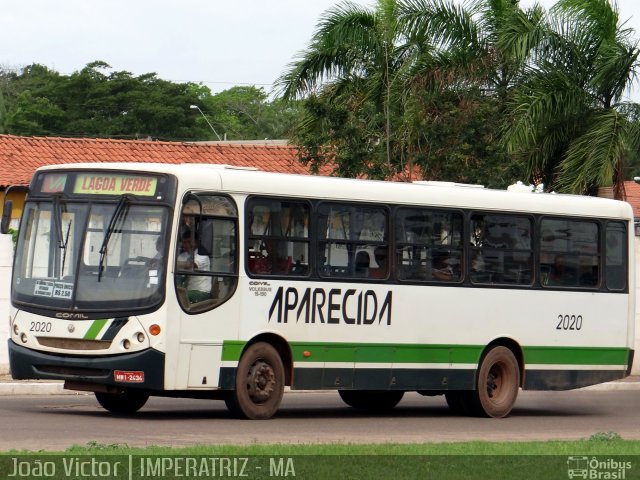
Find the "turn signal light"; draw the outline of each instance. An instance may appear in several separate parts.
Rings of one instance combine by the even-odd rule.
[[[152,336],[156,336],[160,334],[161,330],[160,326],[156,324],[154,324],[149,327],[149,332]]]

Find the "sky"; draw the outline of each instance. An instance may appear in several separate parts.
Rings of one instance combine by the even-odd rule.
[[[4,68],[18,68],[34,63],[42,64],[63,74],[68,74],[81,69],[88,63],[97,60],[105,61],[116,71],[126,70],[135,75],[153,72],[167,81],[202,83],[216,92],[238,85],[257,85],[270,92],[273,84],[299,52],[307,46],[321,14],[336,4],[337,0],[12,0],[2,0],[0,20],[0,65]],[[640,40],[640,0],[617,0],[621,19],[629,21],[628,26],[635,28]],[[374,0],[351,0],[366,6],[374,5]],[[540,5],[549,8],[555,0],[539,0]],[[520,0],[523,7],[533,4],[533,0]]]

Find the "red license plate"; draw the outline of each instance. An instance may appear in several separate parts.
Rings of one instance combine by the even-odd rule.
[[[144,371],[123,371],[115,370],[114,373],[114,379],[116,382],[137,383],[144,383]]]

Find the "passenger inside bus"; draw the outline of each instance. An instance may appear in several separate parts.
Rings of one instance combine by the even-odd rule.
[[[449,254],[446,252],[439,252],[434,255],[433,262],[432,275],[434,280],[445,281],[452,281],[457,280],[457,275],[455,275]]]
[[[155,243],[156,250],[156,254],[150,259],[149,263],[149,267],[152,268],[158,268],[162,260],[162,252],[163,244],[162,237],[158,237]]]
[[[550,286],[576,286],[578,278],[577,275],[577,266],[570,264],[570,260],[565,254],[560,254],[555,257],[554,261],[549,270],[548,275],[544,284]]]
[[[360,277],[367,277],[369,273],[370,261],[370,257],[367,251],[362,250],[357,252],[355,259],[355,276]]]
[[[369,275],[371,278],[378,279],[382,279],[386,278],[387,274],[387,268],[388,258],[387,251],[386,247],[382,246],[377,246],[374,251],[374,256],[377,266],[374,268],[370,268]]]
[[[181,243],[181,252],[177,259],[177,266],[179,270],[197,272],[197,271],[206,272],[210,272],[210,262],[209,257],[198,254],[196,246],[198,238],[192,235],[190,230],[185,229],[182,234]],[[211,286],[211,279],[209,276],[189,275],[184,275],[183,278],[184,283],[183,287],[187,289],[187,295],[190,303],[200,302],[210,298]]]

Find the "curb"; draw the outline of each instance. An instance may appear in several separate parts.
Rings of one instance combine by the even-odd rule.
[[[0,396],[19,395],[49,395],[74,394],[75,392],[68,390],[63,390],[63,382],[48,383],[50,382],[28,382],[24,383],[14,382],[7,382],[5,383],[0,383]]]
[[[640,390],[640,382],[628,381],[616,381],[585,387],[577,390],[581,391],[627,391]]]

